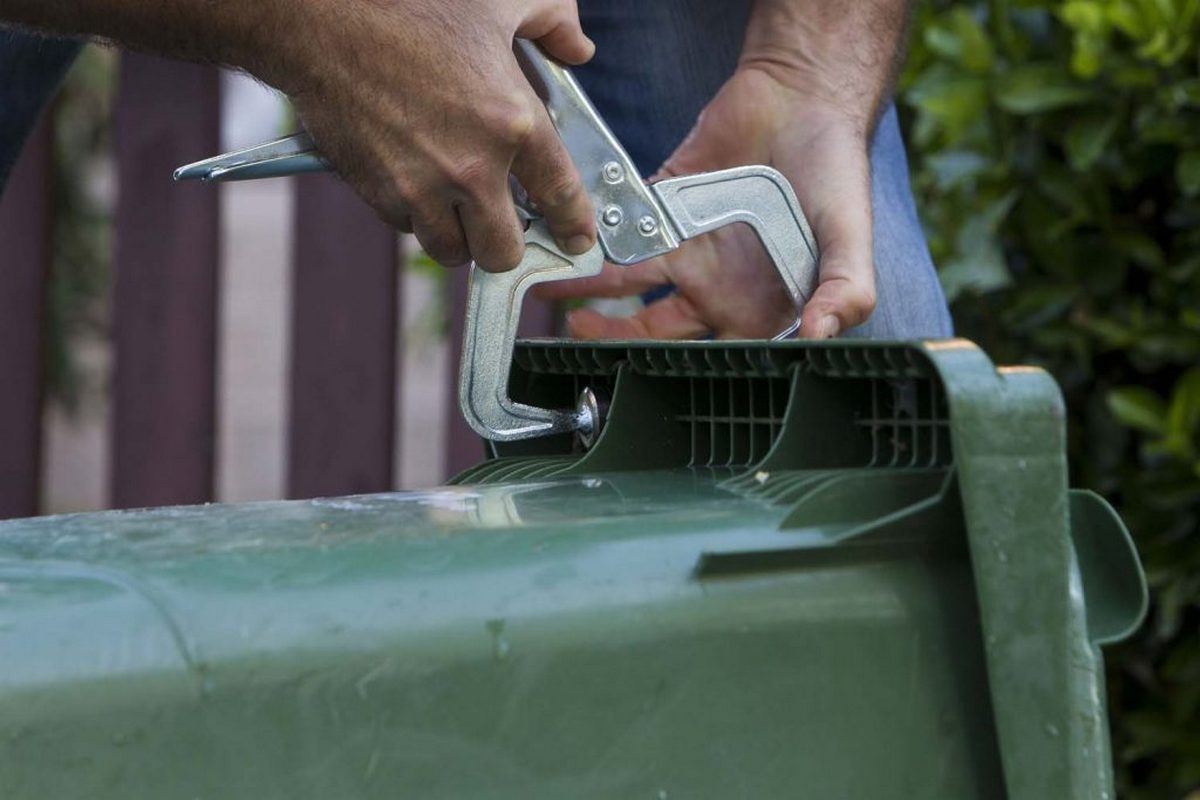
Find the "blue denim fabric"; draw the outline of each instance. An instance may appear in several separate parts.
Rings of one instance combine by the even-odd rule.
[[[46,104],[57,88],[67,70],[74,61],[82,44],[76,41],[40,37],[0,27],[0,190],[28,135]]]
[[[645,176],[653,173],[683,139],[706,104],[735,69],[751,3],[744,0],[578,0],[584,32],[598,45],[593,61],[575,72],[597,107]],[[882,118],[871,148],[874,237],[878,305],[870,320],[846,336],[897,339],[946,337],[953,333],[948,309],[918,220],[909,183],[907,160],[894,108],[889,108]]]

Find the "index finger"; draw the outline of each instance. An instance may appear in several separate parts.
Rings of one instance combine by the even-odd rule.
[[[511,170],[545,218],[549,230],[562,250],[570,255],[580,255],[595,246],[597,228],[594,209],[576,167],[544,109],[538,115],[536,123],[514,158]]]

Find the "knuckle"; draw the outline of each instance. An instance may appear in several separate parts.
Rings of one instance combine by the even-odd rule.
[[[402,173],[392,170],[380,171],[378,176],[364,183],[361,192],[364,199],[371,205],[383,213],[390,213],[394,210],[404,210],[409,206],[414,198],[413,185]]]
[[[507,97],[496,100],[483,114],[483,126],[491,138],[502,143],[512,150],[518,149],[533,135],[538,119],[537,114],[538,110],[530,100],[521,94],[515,93]]]
[[[377,216],[384,224],[405,233],[411,233],[411,224],[410,219],[406,213],[399,209],[375,206],[374,209]]]
[[[859,288],[856,305],[860,315],[860,322],[866,320],[875,310],[877,303],[877,295],[874,286],[864,286]]]
[[[519,265],[523,257],[523,242],[510,237],[497,248],[494,258],[491,263],[497,268],[503,270],[510,270]]]
[[[518,266],[524,254],[524,240],[518,233],[515,225],[509,225],[500,220],[493,220],[484,228],[478,232],[479,236],[472,240],[481,242],[473,254],[477,261],[491,271],[506,271]]]
[[[462,193],[469,197],[476,198],[482,195],[492,171],[491,167],[487,160],[479,156],[472,156],[461,159],[450,168],[448,177],[452,185]]]
[[[470,259],[464,244],[456,237],[445,233],[425,231],[417,237],[426,253],[436,261],[445,266],[456,266],[464,263]]]
[[[578,179],[572,171],[564,166],[560,167],[549,174],[538,192],[539,196],[535,198],[539,204],[546,208],[555,209],[564,209],[573,205],[582,196],[582,189]]]

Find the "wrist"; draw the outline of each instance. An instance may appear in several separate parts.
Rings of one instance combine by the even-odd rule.
[[[322,20],[324,3],[320,0],[256,0],[250,3],[237,3],[241,8],[231,13],[218,25],[215,60],[244,70],[260,80],[290,96],[295,96],[307,90],[318,77],[319,71],[314,54],[321,53],[328,59],[331,45],[314,47],[314,39],[326,39],[329,34],[329,20]]]
[[[908,16],[907,0],[862,0],[848,5],[838,0],[755,0],[738,68],[759,71],[804,104],[804,115],[820,114],[828,116],[831,122],[843,117],[868,136],[891,87],[900,63]]]
[[[769,99],[775,121],[772,125],[778,130],[789,129],[794,137],[807,138],[820,134],[835,134],[850,141],[867,142],[873,127],[875,113],[873,106],[848,102],[844,93],[822,81],[792,70],[776,61],[767,61],[752,57],[743,57],[736,72],[746,84],[757,86],[756,92]]]

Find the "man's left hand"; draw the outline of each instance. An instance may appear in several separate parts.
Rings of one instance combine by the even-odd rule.
[[[801,337],[830,338],[866,321],[875,305],[867,124],[819,97],[781,82],[767,70],[743,65],[704,110],[693,131],[668,160],[656,179],[752,164],[769,164],[784,174],[792,184],[821,249],[819,286],[802,311]],[[795,320],[796,311],[764,249],[751,229],[737,224],[684,243],[671,253],[625,268],[607,263],[598,277],[541,286],[539,295],[546,298],[624,297],[643,293],[663,284],[674,284],[676,291],[627,318],[608,317],[588,308],[576,310],[567,318],[572,336],[588,339],[685,339],[712,335],[719,338],[771,338]]]

